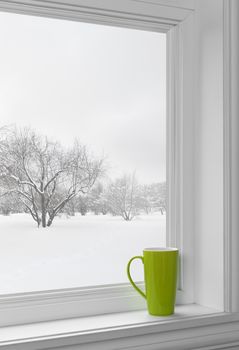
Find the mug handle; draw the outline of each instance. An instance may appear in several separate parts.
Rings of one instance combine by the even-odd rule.
[[[130,272],[130,268],[132,261],[136,259],[140,259],[142,262],[143,264],[144,262],[144,260],[142,256],[136,256],[132,257],[129,261],[127,265],[127,275],[130,282],[134,288],[142,297],[146,299],[146,294],[136,285],[132,279]]]

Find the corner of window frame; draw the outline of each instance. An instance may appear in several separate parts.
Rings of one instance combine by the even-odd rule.
[[[184,153],[188,146],[186,141],[190,139],[190,131],[193,124],[185,130],[185,122],[190,122],[188,110],[192,112],[192,105],[188,106],[185,114],[184,105],[185,93],[193,94],[193,90],[183,84],[190,84],[190,73],[186,82],[183,76],[186,62],[193,77],[193,57],[189,57],[185,51],[185,32],[188,27],[192,26],[194,11],[181,9],[171,11],[159,0],[157,5],[148,3],[148,9],[145,15],[145,4],[136,0],[133,9],[130,0],[126,1],[130,10],[122,9],[125,4],[111,5],[105,0],[92,2],[92,7],[86,7],[85,0],[78,0],[77,2],[59,1],[54,5],[49,1],[31,0],[26,1],[20,0],[14,2],[5,0],[0,3],[0,11],[19,13],[65,19],[162,32],[167,33],[168,59],[168,85],[167,90],[168,100],[167,137],[168,141],[167,154],[168,159],[167,172],[168,189],[167,244],[171,246],[177,246],[181,253],[181,261],[179,291],[179,302],[185,303],[194,301],[192,280],[193,272],[193,259],[190,268],[185,262],[184,257],[193,258],[193,235],[189,236],[190,227],[193,233],[193,222],[185,223],[184,208],[190,209],[192,196],[186,199],[184,195],[185,185],[185,175],[184,166],[193,165],[193,156],[191,152]],[[238,26],[238,5],[237,0],[224,0],[224,136],[224,280],[224,295],[225,311],[229,313],[239,312],[239,278],[236,273],[239,262],[237,230],[239,225],[236,213],[232,208],[239,208],[238,187],[239,162],[231,163],[235,161],[238,147],[238,122],[235,116],[239,114],[238,101],[234,87],[238,85],[234,77],[239,73],[238,63],[233,58],[238,56],[238,44],[235,45],[235,31]],[[0,307],[1,313],[0,326],[6,325],[90,315],[98,313],[129,310],[129,305],[134,303],[134,309],[139,309],[145,307],[141,299],[127,285],[60,290],[0,296]],[[186,39],[192,43],[193,38],[189,35]],[[108,305],[102,305],[102,300],[107,300]],[[193,101],[193,96],[187,95],[187,99]],[[82,310],[82,314],[76,313],[75,309]],[[23,319],[21,314],[27,310]],[[83,303],[87,308],[82,307]]]

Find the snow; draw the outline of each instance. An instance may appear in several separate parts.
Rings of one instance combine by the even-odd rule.
[[[126,272],[127,261],[133,256],[142,254],[143,248],[155,246],[165,246],[166,236],[166,216],[158,213],[147,215],[141,215],[129,222],[118,217],[89,214],[85,216],[78,214],[74,217],[68,218],[64,216],[55,220],[50,228],[38,228],[28,214],[14,214],[10,216],[0,216],[0,294],[7,294],[19,292],[25,292],[87,286],[128,282]],[[132,266],[132,275],[135,280],[143,280],[143,269],[141,261],[135,261]]]

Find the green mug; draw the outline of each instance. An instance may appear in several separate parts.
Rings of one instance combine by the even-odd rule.
[[[143,256],[135,256],[130,259],[127,266],[127,274],[130,282],[137,292],[146,299],[149,314],[156,316],[164,316],[174,314],[174,309],[176,296],[177,282],[178,260],[178,248],[167,248],[145,248],[143,251]],[[140,258],[144,265],[145,293],[136,285],[132,279],[130,272],[130,267],[133,260]]]

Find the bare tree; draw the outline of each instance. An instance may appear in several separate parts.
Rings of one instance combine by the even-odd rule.
[[[109,212],[109,208],[108,204],[107,193],[105,190],[105,186],[100,182],[98,182],[91,190],[89,194],[90,202],[90,208],[92,212],[96,215],[102,214],[105,215]]]
[[[139,186],[138,208],[140,208],[144,213],[148,214],[153,211],[160,211],[162,215],[166,210],[166,182],[161,182],[163,183],[156,183],[146,184]]]
[[[19,202],[17,197],[16,194],[12,193],[8,195],[6,194],[0,195],[0,214],[6,216],[12,214],[10,213],[15,213],[24,212],[24,210],[23,206]]]
[[[167,192],[166,182],[161,182],[163,183],[154,183],[150,185],[149,186],[150,198],[150,202],[153,209],[157,211],[160,211],[162,215],[166,210],[166,190]]]
[[[67,203],[78,195],[87,193],[101,173],[103,161],[94,159],[83,145],[76,141],[71,149],[65,151],[60,144],[56,142],[52,142],[46,137],[38,135],[30,129],[19,129],[15,128],[7,131],[4,129],[0,134],[0,181],[1,191],[8,194],[15,193],[18,197],[19,201],[25,206],[38,225],[43,227],[50,226],[56,216],[64,207]]]
[[[137,191],[138,187],[134,173],[133,175],[126,175],[122,177],[117,179],[112,183],[109,186],[107,194],[107,199],[108,205],[112,214],[122,216],[124,220],[129,221],[133,219],[138,212],[137,205]]]
[[[152,210],[152,205],[151,196],[150,185],[142,185],[140,186],[139,187],[138,205],[138,206],[141,210],[147,214],[149,214]]]

